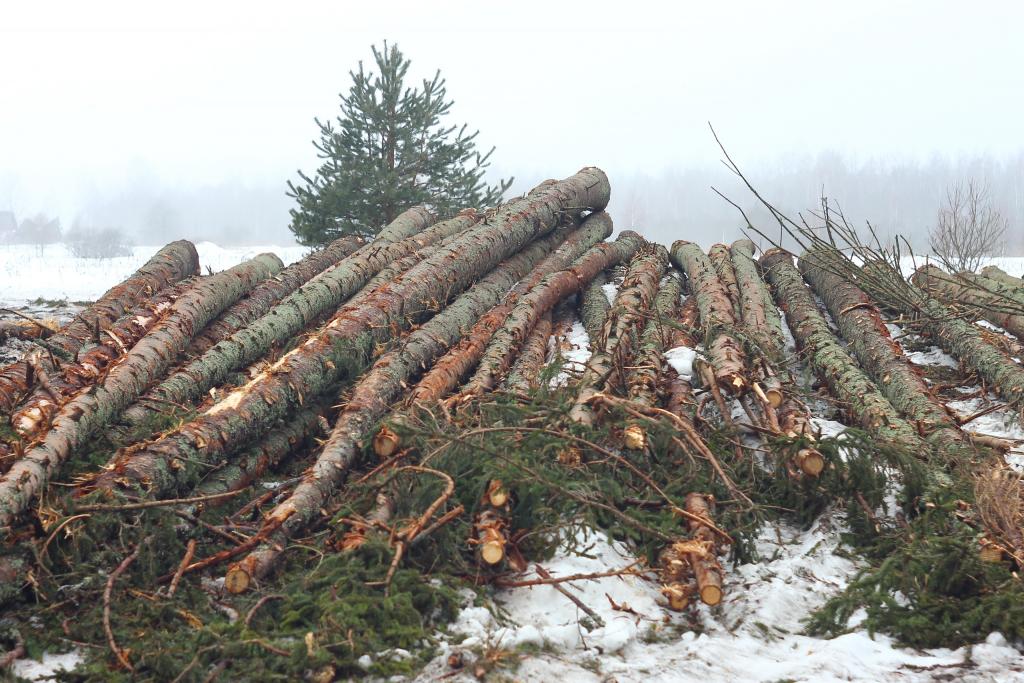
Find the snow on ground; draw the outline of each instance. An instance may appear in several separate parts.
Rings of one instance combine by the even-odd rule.
[[[447,656],[459,650],[468,658],[481,651],[502,649],[517,652],[521,659],[513,679],[528,681],[701,681],[705,683],[736,681],[930,681],[939,676],[969,681],[1024,681],[1020,653],[995,632],[983,643],[970,648],[917,651],[896,646],[890,638],[857,630],[830,640],[801,634],[804,618],[845,586],[858,568],[854,562],[836,554],[842,525],[828,513],[805,532],[784,524],[765,527],[756,544],[763,561],[727,569],[723,605],[713,609],[700,605],[692,616],[665,611],[657,582],[639,576],[615,577],[567,583],[563,586],[600,617],[604,624],[595,624],[570,600],[546,585],[500,590],[495,597],[496,614],[484,606],[466,606],[455,621],[438,657],[422,672],[419,681],[436,680],[447,672]],[[554,577],[627,567],[634,560],[626,549],[597,531],[577,541],[586,549],[580,554],[563,552],[542,565]],[[471,680],[472,665],[452,680]]]
[[[129,276],[159,250],[159,246],[133,246],[131,256],[103,259],[86,259],[74,257],[63,244],[52,244],[40,249],[31,245],[0,245],[0,299],[3,303],[20,304],[38,298],[77,301],[93,301],[108,289]],[[215,272],[231,267],[260,253],[269,251],[277,254],[287,266],[309,252],[308,248],[300,246],[257,246],[221,247],[210,242],[198,242],[196,246],[202,271],[206,273],[208,267]]]
[[[564,386],[568,381],[571,373],[583,372],[591,354],[589,346],[590,342],[588,334],[581,322],[577,320],[565,334],[552,338],[547,359],[548,363],[552,362],[558,350],[565,362],[562,371],[550,381],[552,387]]]
[[[41,681],[51,679],[58,671],[72,671],[83,659],[80,652],[76,650],[72,650],[66,653],[60,654],[44,653],[40,661],[26,658],[16,660],[11,667],[11,672],[18,678],[33,681]]]
[[[1024,277],[1024,257],[991,257],[983,260],[981,267],[992,265],[1000,268],[1008,274],[1015,277]],[[933,257],[921,254],[902,257],[900,265],[904,275],[908,277],[914,273],[915,269],[928,263],[941,267],[940,263]]]

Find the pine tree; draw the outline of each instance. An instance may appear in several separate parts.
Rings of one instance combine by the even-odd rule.
[[[453,102],[447,98],[445,81],[438,70],[432,80],[423,80],[421,88],[408,88],[405,83],[410,63],[398,49],[385,43],[383,50],[372,47],[377,73],[365,71],[361,61],[358,70],[350,73],[353,83],[347,95],[341,94],[341,111],[335,122],[315,120],[320,130],[320,140],[313,143],[323,163],[311,178],[300,171],[301,185],[290,182],[288,195],[297,200],[297,207],[291,210],[291,229],[302,245],[322,245],[344,234],[374,235],[404,210],[418,204],[428,204],[442,219],[466,207],[486,207],[499,202],[511,179],[490,186],[482,180],[493,148],[484,155],[476,149],[477,132],[468,133],[466,126],[444,125]]]

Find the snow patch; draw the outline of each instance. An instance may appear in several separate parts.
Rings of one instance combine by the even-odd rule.
[[[682,377],[687,380],[691,380],[693,373],[693,364],[698,355],[696,349],[683,346],[668,349],[664,354],[665,359],[674,370]]]
[[[948,367],[954,369],[959,369],[960,365],[958,361],[952,356],[936,346],[931,346],[928,351],[910,351],[905,354],[910,362],[917,365],[938,366]]]
[[[44,653],[41,660],[27,659],[18,659],[11,665],[11,672],[18,678],[34,681],[53,679],[59,671],[71,671],[84,660],[79,650],[72,650],[66,653],[58,654]]]

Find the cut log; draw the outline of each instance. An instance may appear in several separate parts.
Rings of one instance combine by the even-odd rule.
[[[134,454],[119,453],[96,485],[107,490],[125,485],[138,492],[154,496],[165,496],[194,481],[197,472],[206,464],[262,435],[275,422],[301,403],[321,395],[336,382],[363,367],[374,344],[408,325],[408,317],[429,310],[457,294],[528,243],[550,232],[566,215],[601,208],[607,203],[610,191],[607,177],[598,169],[590,168],[526,197],[506,204],[489,218],[359,305],[342,307],[321,332],[281,358],[271,368],[233,392],[190,423]]]
[[[750,386],[745,367],[745,359],[740,344],[734,336],[737,326],[730,297],[710,261],[697,244],[681,240],[673,243],[671,250],[672,263],[688,277],[691,294],[696,298],[710,362],[712,366],[716,383],[726,391],[738,396],[747,392]]]
[[[361,445],[415,376],[442,354],[473,326],[474,321],[499,302],[512,286],[539,263],[566,238],[572,227],[558,229],[552,234],[531,244],[499,265],[421,327],[409,334],[398,347],[381,357],[356,385],[315,463],[305,474],[293,493],[268,515],[260,535],[268,540],[263,546],[232,567],[232,585],[246,587],[249,583],[239,576],[240,571],[255,579],[264,577],[276,562],[289,536],[309,523],[341,485],[361,453]]]
[[[695,547],[686,553],[693,571],[699,595],[703,603],[712,606],[719,604],[723,596],[723,570],[717,559],[717,540],[714,533],[708,525],[697,521],[694,516],[711,522],[712,511],[709,502],[714,498],[696,493],[689,493],[685,501],[685,509],[692,516],[687,518],[692,541],[697,542],[700,547]]]
[[[59,328],[54,321],[42,321],[34,320],[19,320],[15,321],[7,320],[0,321],[0,344],[8,339],[33,340],[50,338]]]
[[[249,261],[204,279],[177,300],[166,317],[109,372],[103,382],[78,395],[62,407],[43,441],[33,446],[0,480],[0,527],[6,527],[23,511],[65,461],[94,434],[111,420],[169,367],[179,350],[187,345],[197,330],[281,266],[280,258],[272,254],[262,254]]]
[[[466,212],[423,231],[431,215],[418,207],[400,215],[396,221],[385,228],[376,241],[361,248],[335,266],[323,272],[286,297],[257,320],[217,344],[200,357],[190,362],[148,393],[124,414],[124,420],[133,425],[141,424],[152,415],[166,410],[168,404],[187,405],[198,399],[212,388],[225,382],[231,373],[261,359],[275,346],[284,346],[303,330],[355,294],[377,273],[393,262],[452,235],[461,233],[477,223],[479,216],[474,212]]]
[[[539,375],[546,361],[549,344],[553,326],[551,313],[549,312],[539,319],[527,338],[519,355],[509,372],[504,382],[504,387],[510,391],[527,394],[538,386]]]
[[[775,301],[784,312],[798,347],[817,376],[827,384],[832,394],[849,416],[884,444],[907,450],[912,453],[926,453],[928,448],[912,425],[902,418],[869,378],[865,375],[831,332],[795,265],[791,253],[778,249],[771,249],[759,259],[765,278],[771,286]]]
[[[734,320],[741,321],[740,291],[729,248],[724,244],[715,244],[708,250],[708,258],[713,266],[721,284],[724,288],[732,305]]]
[[[952,463],[975,451],[972,444],[959,425],[892,339],[879,312],[870,299],[856,284],[837,274],[829,265],[830,255],[819,249],[804,252],[798,263],[799,270],[829,311],[842,336],[848,343],[847,349],[856,357],[862,367],[881,389],[882,393],[896,409],[915,425],[943,459]]]
[[[968,309],[971,313],[1005,330],[1024,342],[1024,296],[1018,301],[1015,292],[995,281],[984,278],[948,274],[933,265],[927,264],[917,269],[910,279],[912,283],[930,295],[939,299],[945,303]]]
[[[189,278],[161,290],[147,301],[137,306],[111,326],[101,332],[99,343],[78,354],[78,362],[65,364],[52,375],[39,368],[37,373],[45,373],[48,379],[40,385],[12,416],[11,424],[23,439],[39,438],[48,429],[52,418],[71,397],[100,380],[112,365],[153,329],[171,312],[174,302],[202,279]]]
[[[519,300],[523,296],[550,274],[570,267],[576,259],[612,233],[612,223],[610,217],[602,211],[587,217],[583,224],[545,264],[542,269],[535,270],[531,277],[517,284],[501,303],[481,317],[466,336],[433,366],[413,389],[407,402],[410,405],[437,401],[453,391],[477,365],[496,332],[508,319]]]
[[[591,352],[595,349],[611,304],[605,292],[604,287],[608,282],[607,273],[603,272],[593,278],[583,289],[580,295],[580,301],[579,308],[581,321],[588,335]]]
[[[222,340],[261,317],[286,296],[326,269],[335,265],[363,245],[363,240],[354,236],[344,236],[304,257],[257,286],[243,299],[222,313],[194,338],[186,353],[192,357],[200,356]]]
[[[646,406],[656,406],[658,402],[658,388],[662,381],[665,366],[664,353],[676,338],[675,331],[669,324],[676,318],[681,299],[682,283],[680,276],[673,271],[667,274],[660,286],[654,301],[653,313],[644,326],[634,363],[629,373],[629,395],[632,400]]]
[[[731,245],[730,253],[738,287],[741,315],[740,319],[750,340],[758,346],[761,354],[768,362],[776,365],[784,362],[785,337],[780,316],[768,290],[761,278],[757,265],[753,257],[755,248],[751,240],[738,240]]]
[[[158,251],[149,261],[123,282],[109,290],[93,304],[80,313],[57,333],[47,340],[47,344],[63,351],[69,356],[73,356],[85,343],[96,335],[96,330],[106,329],[132,307],[140,303],[168,285],[194,275],[199,271],[198,255],[193,244],[184,239],[169,244]],[[0,371],[0,414],[7,415],[14,409],[20,396],[29,390],[26,373],[28,365],[26,359],[7,366]],[[47,368],[51,371],[46,355],[33,352]]]
[[[985,277],[998,282],[1011,289],[1024,295],[1024,279],[1010,275],[1000,268],[992,265],[981,268],[980,274]]]
[[[657,295],[660,281],[668,266],[668,253],[662,245],[645,243],[630,262],[623,282],[608,313],[599,338],[597,350],[592,354],[580,379],[576,401],[570,412],[571,419],[582,424],[593,424],[594,414],[589,402],[599,392],[608,387],[625,381],[621,371],[630,366],[638,343],[638,336]],[[635,430],[631,436],[636,437]]]

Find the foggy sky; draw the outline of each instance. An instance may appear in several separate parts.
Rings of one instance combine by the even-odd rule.
[[[1024,10],[1018,3],[892,2],[825,3],[699,2],[477,2],[174,3],[158,8],[135,2],[4,4],[0,16],[0,210],[59,213],[66,227],[80,213],[103,215],[104,207],[131,205],[133,197],[170,204],[180,217],[167,228],[193,238],[230,220],[243,235],[251,225],[281,241],[288,220],[284,181],[315,167],[313,116],[332,117],[358,60],[371,61],[370,43],[396,42],[412,61],[414,78],[441,69],[455,103],[450,120],[479,128],[482,146],[495,145],[494,173],[517,176],[516,192],[544,178],[565,176],[585,165],[598,165],[612,177],[613,210],[621,226],[626,200],[645,177],[671,194],[666,178],[690,178],[685,195],[708,193],[707,184],[728,182],[706,123],[711,120],[736,159],[757,177],[770,179],[781,169],[812,169],[823,155],[837,155],[848,168],[889,168],[944,160],[953,169],[968,159],[1005,163],[1024,149],[1024,130],[1019,121],[1024,102],[1024,43],[1018,37]],[[1024,196],[1019,177],[1006,196]],[[663,225],[671,216],[660,214],[651,220]],[[922,191],[938,198],[940,187]]]

